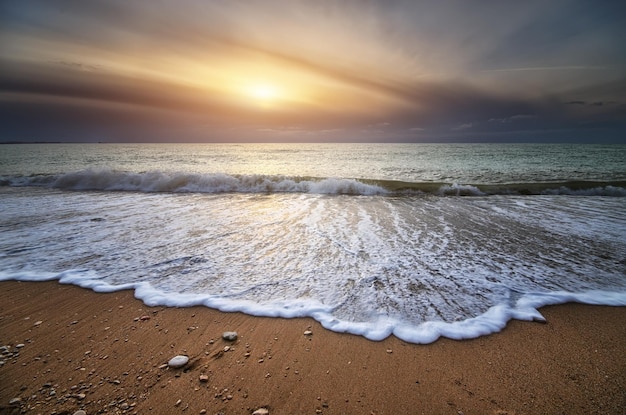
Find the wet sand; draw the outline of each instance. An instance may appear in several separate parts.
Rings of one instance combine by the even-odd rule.
[[[0,414],[72,414],[81,408],[88,414],[250,414],[262,407],[272,414],[518,414],[626,414],[626,307],[607,307],[570,304],[540,309],[548,323],[511,321],[502,332],[472,340],[459,341],[441,339],[430,345],[413,345],[392,337],[377,343],[360,337],[327,331],[312,319],[280,319],[260,318],[197,307],[183,309],[145,306],[129,291],[101,294],[55,282],[0,282],[0,346],[9,346],[0,359]],[[177,354],[190,356],[190,363],[182,369],[170,369],[165,363]],[[238,339],[232,343],[221,338],[223,331],[238,331]]]

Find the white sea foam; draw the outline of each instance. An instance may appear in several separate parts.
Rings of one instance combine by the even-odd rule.
[[[465,185],[454,183],[455,184],[441,186],[438,191],[438,194],[442,195],[451,196],[482,196],[486,194],[477,187],[470,185]]]
[[[330,330],[353,333],[376,341],[393,334],[409,342],[428,343],[442,336],[458,339],[471,338],[501,330],[509,319],[542,320],[538,307],[573,301],[593,304],[626,305],[626,283],[623,264],[626,260],[626,203],[623,198],[548,196],[514,196],[487,198],[326,197],[322,195],[285,193],[161,194],[95,192],[63,192],[39,188],[2,189],[2,233],[0,237],[0,280],[57,280],[101,292],[130,289],[146,304],[182,307],[201,305],[221,310],[276,317],[313,317]]]
[[[262,175],[233,175],[222,173],[209,174],[191,173],[175,173],[155,171],[141,173],[117,171],[109,169],[88,169],[79,171],[55,175],[4,177],[3,182],[11,186],[42,186],[68,190],[121,191],[187,193],[294,193],[371,195],[389,193],[379,186],[364,183],[354,179],[324,178],[318,180]]]
[[[597,305],[626,306],[626,292],[601,291],[597,290],[575,293],[562,291],[547,293],[525,294],[513,305],[500,304],[490,307],[485,313],[457,322],[428,321],[415,325],[407,324],[402,320],[383,316],[368,322],[356,322],[337,319],[333,314],[333,309],[318,302],[304,299],[281,302],[274,304],[260,304],[253,301],[231,300],[217,296],[203,294],[167,293],[154,288],[148,283],[131,283],[116,285],[110,285],[88,272],[78,271],[66,271],[58,274],[42,273],[0,273],[0,281],[12,280],[25,281],[46,281],[58,279],[60,283],[72,284],[101,293],[107,293],[130,289],[134,290],[135,296],[149,306],[187,307],[198,306],[205,306],[227,312],[241,312],[256,316],[290,318],[303,317],[313,317],[329,330],[362,336],[373,341],[380,341],[393,334],[400,339],[411,343],[422,344],[431,343],[442,337],[458,340],[474,338],[498,332],[504,328],[509,320],[546,321],[537,309],[544,306],[574,302]]]
[[[586,181],[556,183],[552,182],[541,182],[475,185],[458,183],[446,184],[435,182],[408,182],[369,178],[356,179],[333,177],[310,178],[306,177],[258,174],[194,173],[159,171],[137,172],[113,170],[108,168],[89,168],[84,170],[55,174],[19,175],[0,176],[0,186],[25,187],[45,187],[78,191],[125,191],[155,193],[284,193],[364,195],[417,196],[431,194],[441,196],[474,196],[536,194],[553,195],[626,197],[626,189],[623,181],[608,182]]]

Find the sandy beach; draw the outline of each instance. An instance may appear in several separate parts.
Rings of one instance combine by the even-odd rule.
[[[277,319],[252,317],[237,313],[224,313],[202,307],[181,309],[145,306],[128,291],[104,294],[53,282],[1,282],[0,287],[0,346],[4,346],[0,369],[0,414],[72,414],[81,409],[87,414],[250,414],[263,407],[271,414],[588,414],[626,414],[626,307],[606,307],[571,304],[542,308],[547,323],[511,321],[501,333],[461,342],[443,338],[430,345],[412,345],[391,337],[378,343],[356,336],[330,332],[311,319]],[[175,355],[189,355],[190,362],[182,369],[170,369],[166,363]],[[223,331],[237,331],[237,341],[222,340]]]

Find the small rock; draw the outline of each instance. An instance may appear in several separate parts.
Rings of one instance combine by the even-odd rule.
[[[306,336],[311,336],[313,334],[311,330],[307,330],[302,333]]]
[[[25,344],[21,343],[19,345],[18,343],[15,347],[18,349],[25,347]]]
[[[389,354],[391,354],[393,352],[392,349],[388,349],[385,351]]]
[[[225,340],[229,341],[233,341],[237,340],[238,336],[237,332],[233,331],[227,331],[223,333],[222,338]]]
[[[177,355],[169,360],[168,362],[168,366],[172,368],[179,368],[184,366],[188,363],[189,359],[187,356],[179,355]]]
[[[182,400],[180,399],[178,399],[174,406],[179,406],[182,402]]]
[[[36,321],[34,324],[34,326],[38,326],[42,324],[44,322],[42,321]]]
[[[85,399],[86,395],[84,393],[80,393],[76,395],[76,398],[80,400],[81,400]]]
[[[144,321],[150,320],[151,317],[147,315],[144,315],[140,317],[139,320]]]
[[[86,415],[86,412],[83,410],[78,410],[74,412],[73,415]]]
[[[230,346],[226,346],[223,348],[223,352],[227,352],[231,350]]]
[[[202,414],[206,414],[207,412],[207,410],[205,409],[201,409],[199,413]]]
[[[269,415],[269,411],[265,408],[260,408],[256,410],[255,410],[252,415]]]
[[[9,405],[16,405],[21,403],[21,398],[17,397],[18,398],[14,398],[9,401]]]
[[[204,374],[201,374],[199,377],[200,382],[208,382],[209,378],[208,375]]]

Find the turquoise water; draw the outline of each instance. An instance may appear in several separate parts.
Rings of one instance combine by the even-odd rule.
[[[162,145],[0,145],[0,279],[35,280],[56,279],[99,291],[134,289],[136,296],[151,305],[185,306],[202,305],[222,310],[277,317],[312,316],[330,330],[359,334],[376,341],[392,334],[412,343],[428,343],[440,337],[471,338],[501,330],[511,318],[541,321],[540,306],[571,301],[612,305],[626,305],[626,146],[560,145],[359,145],[355,144],[257,145]]]
[[[162,171],[167,172],[243,174],[352,178],[417,182],[440,182],[476,184],[579,180],[604,181],[626,181],[626,145],[500,144],[48,144],[0,145],[0,175],[64,173],[92,168],[106,168],[128,172]]]

